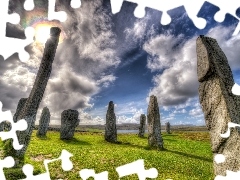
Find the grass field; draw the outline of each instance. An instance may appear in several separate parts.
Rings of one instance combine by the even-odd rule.
[[[133,162],[140,159],[144,159],[145,165],[145,169],[156,168],[158,172],[158,179],[161,180],[169,179],[178,180],[207,180],[214,179],[213,173],[212,154],[210,149],[209,136],[207,132],[174,132],[170,135],[163,133],[164,147],[167,150],[161,151],[150,149],[147,145],[147,138],[138,138],[136,134],[122,134],[118,135],[118,139],[121,143],[117,144],[113,144],[103,141],[103,133],[75,133],[74,139],[70,141],[63,141],[59,139],[59,133],[57,132],[51,131],[47,133],[47,137],[41,139],[35,136],[36,131],[34,131],[26,156],[26,163],[32,164],[37,173],[44,173],[45,171],[43,164],[43,159],[51,159],[58,158],[63,148],[73,154],[71,158],[74,166],[72,170],[68,172],[64,172],[61,168],[61,161],[55,162],[49,165],[51,174],[51,179],[69,179],[67,180],[81,179],[78,172],[82,169],[94,169],[96,173],[107,171],[109,172],[109,179],[118,180],[118,175],[115,169],[120,166]],[[138,179],[137,175],[132,175],[121,178],[121,180],[134,179]],[[12,171],[13,173],[15,169],[9,169],[7,174]]]

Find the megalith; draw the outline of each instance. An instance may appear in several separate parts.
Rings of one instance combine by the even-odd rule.
[[[171,133],[170,128],[170,123],[168,121],[166,124],[165,122],[166,130],[167,134],[170,134]]]
[[[40,117],[39,125],[37,133],[37,136],[46,136],[46,135],[50,121],[50,115],[51,117],[49,109],[46,107],[44,107],[42,111],[42,113]]]
[[[138,136],[140,137],[144,137],[145,131],[146,122],[146,118],[145,114],[141,114],[140,119],[140,123],[139,132]]]
[[[210,134],[211,144],[211,148],[214,155],[221,154],[225,156],[225,161],[221,163],[216,163],[214,160],[214,171],[215,175],[219,175],[226,176],[226,170],[233,171],[235,172],[240,171],[240,155],[239,151],[240,147],[240,136],[238,128],[231,128],[231,133],[229,138],[222,138],[219,134],[224,134],[228,129],[228,123],[230,122],[240,124],[240,101],[239,97],[233,94],[231,90],[234,84],[233,76],[227,58],[215,39],[201,35],[197,39],[196,43],[197,61],[197,70],[199,85],[199,100],[204,114],[205,122]]]
[[[5,156],[10,156],[14,157],[15,161],[15,166],[17,166],[24,162],[24,156],[31,138],[31,135],[35,124],[36,116],[38,108],[43,96],[49,78],[51,73],[53,60],[54,60],[56,50],[58,45],[60,33],[61,32],[60,28],[56,27],[52,27],[50,30],[50,37],[45,44],[44,52],[38,72],[32,89],[29,96],[26,101],[24,107],[23,106],[20,112],[19,110],[19,115],[17,116],[17,120],[24,119],[27,121],[28,127],[25,131],[17,131],[17,134],[19,141],[20,144],[24,145],[22,149],[18,150],[13,149],[11,139],[9,143],[5,143],[5,153],[4,151]]]
[[[17,117],[19,114],[19,113],[23,107],[27,99],[28,98],[21,98],[18,103],[16,111],[13,117],[13,121],[16,122],[17,122]],[[11,123],[6,121],[5,121],[1,123],[0,124],[0,131],[5,131],[3,130],[9,131],[11,128]]]
[[[13,121],[16,122],[17,122],[17,119],[25,104],[27,100],[27,98],[21,98],[18,103],[16,111],[13,117]]]
[[[61,114],[61,122],[60,135],[60,139],[65,140],[71,140],[73,138],[75,130],[75,128],[79,125],[80,119],[78,119],[79,113],[77,110],[67,109],[69,110],[64,110]]]
[[[161,132],[160,117],[159,108],[158,106],[157,97],[151,94],[149,104],[147,112],[148,133],[148,145],[151,147],[155,147],[158,149],[162,150],[163,148],[163,140],[161,136]]]
[[[113,101],[110,101],[109,103],[107,112],[106,117],[105,134],[105,140],[109,142],[117,142],[117,136],[116,121],[116,117],[114,111],[114,105]]]

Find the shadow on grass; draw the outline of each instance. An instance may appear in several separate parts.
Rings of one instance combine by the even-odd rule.
[[[64,140],[64,139],[60,141],[62,141],[68,144],[75,145],[92,145],[90,143],[85,141],[81,141],[75,138],[70,139],[72,140]]]
[[[50,140],[51,138],[47,136],[44,136],[36,135],[37,138],[41,140]]]
[[[208,158],[195,155],[189,154],[182,152],[171,150],[165,149],[166,152],[168,152],[176,154],[183,156],[192,158],[201,160],[206,161],[212,163],[213,162],[212,159],[210,159]]]

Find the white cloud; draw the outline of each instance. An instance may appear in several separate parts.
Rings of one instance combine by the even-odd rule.
[[[196,36],[188,40],[184,44],[180,44],[181,36],[175,37],[172,35],[159,35],[149,40],[151,41],[145,43],[144,48],[150,55],[148,62],[148,66],[152,71],[163,70],[161,74],[156,75],[153,79],[154,87],[150,90],[149,95],[155,95],[158,97],[158,101],[161,106],[179,106],[183,105],[183,109],[186,103],[192,101],[190,100],[198,96],[198,87],[199,85],[197,77],[197,70],[196,41],[197,37]],[[215,27],[209,31],[209,33],[205,36],[216,37],[219,44],[225,53],[227,57],[232,69],[240,69],[239,57],[240,55],[239,49],[240,44],[236,42],[240,39],[240,35],[235,37],[230,36],[231,32],[231,28],[227,27]],[[165,111],[169,108],[164,107]],[[232,37],[229,39],[227,38]]]
[[[101,125],[105,124],[105,120],[101,118],[98,116],[94,117],[94,118],[89,114],[85,112],[81,111],[80,112],[79,114],[80,124],[90,124],[88,125],[95,124],[101,124]]]
[[[97,84],[102,85],[104,87],[108,87],[110,84],[111,83],[115,81],[116,79],[116,77],[112,75],[104,75],[106,76],[102,76],[101,79],[97,80]]]
[[[141,114],[144,114],[142,109],[138,110],[135,110],[132,116],[128,117],[124,115],[116,116],[116,118],[117,124],[128,123],[138,123],[140,122],[140,118]]]
[[[134,22],[133,27],[127,28],[124,30],[124,33],[126,33],[126,39],[132,38],[130,39],[132,39],[136,42],[137,40],[141,40],[145,35],[147,30],[147,23],[150,18],[150,17],[146,15],[144,18],[138,19]]]

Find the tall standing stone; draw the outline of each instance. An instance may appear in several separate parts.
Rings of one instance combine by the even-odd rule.
[[[231,90],[234,84],[233,75],[224,52],[221,49],[215,39],[203,36],[198,37],[196,42],[197,60],[197,69],[199,85],[199,98],[204,114],[206,125],[208,129],[210,134],[211,144],[211,148],[214,156],[218,154],[223,154],[226,158],[224,162],[217,164],[214,160],[214,171],[215,175],[226,175],[226,170],[228,170],[236,172],[240,170],[240,155],[239,151],[240,147],[240,136],[239,129],[235,128],[231,128],[231,133],[229,138],[222,138],[219,134],[224,134],[228,128],[228,122],[232,122],[240,125],[240,101],[239,97],[233,94]]]
[[[151,98],[150,99],[148,109],[147,117],[148,125],[148,145],[151,147],[155,147],[161,150],[163,149],[163,140],[161,136],[160,116],[159,109],[157,99],[157,97],[153,95],[149,97]]]
[[[116,121],[116,117],[114,111],[114,106],[113,101],[110,101],[109,103],[107,112],[106,117],[105,134],[105,140],[109,142],[117,142],[117,136]]]
[[[44,107],[42,111],[42,113],[40,118],[39,125],[37,133],[37,136],[46,136],[47,130],[49,125],[50,119],[50,115],[51,117],[49,109],[46,107]]]
[[[70,140],[72,139],[74,135],[75,129],[79,124],[80,120],[78,119],[79,113],[77,110],[73,110],[69,109],[68,110],[64,110],[61,114],[61,124],[60,135],[60,139],[65,140]]]
[[[170,128],[170,123],[168,121],[166,124],[165,122],[166,130],[167,134],[170,134],[171,133]]]
[[[56,27],[52,27],[50,31],[50,37],[47,41],[45,45],[43,56],[34,84],[30,94],[24,106],[19,114],[17,118],[17,120],[24,119],[27,121],[28,127],[25,131],[17,131],[17,135],[19,140],[20,145],[21,144],[25,146],[20,150],[16,150],[8,146],[12,146],[12,142],[6,144],[5,151],[5,155],[14,157],[15,161],[15,165],[17,166],[22,163],[23,163],[25,153],[29,144],[34,125],[35,125],[36,116],[38,108],[43,96],[49,78],[51,73],[53,60],[54,60],[55,55],[59,40],[60,32],[61,32],[60,28]]]
[[[144,137],[145,131],[146,122],[146,118],[145,114],[141,114],[140,119],[140,123],[139,132],[138,136],[140,137]]]

